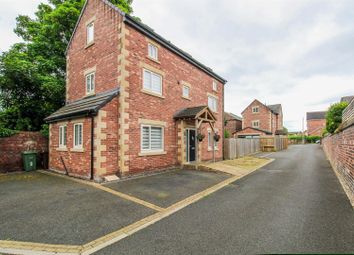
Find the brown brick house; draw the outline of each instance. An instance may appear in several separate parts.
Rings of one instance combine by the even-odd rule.
[[[326,126],[326,111],[318,111],[314,112],[308,112],[306,113],[307,127],[307,134],[310,136],[322,136],[322,133]]]
[[[222,159],[223,151],[223,135],[217,143],[214,138],[214,133],[223,134],[224,79],[152,30],[121,11],[106,0],[87,0],[79,19],[67,49],[67,68],[66,105],[45,120],[50,123],[50,149],[49,169],[61,172],[67,171],[74,176],[99,180],[108,175],[124,176],[142,172],[172,168],[185,163],[217,159]],[[197,141],[202,135],[206,137],[201,141]]]
[[[283,117],[282,108],[281,104],[268,105],[262,104],[259,100],[255,99],[251,104],[246,107],[242,113],[243,120],[242,125],[243,125],[243,129],[233,134],[238,137],[258,136],[267,135],[273,135],[282,133],[283,127]]]
[[[230,134],[232,134],[241,130],[242,130],[242,118],[232,113],[225,112],[224,114],[225,128],[229,133]]]

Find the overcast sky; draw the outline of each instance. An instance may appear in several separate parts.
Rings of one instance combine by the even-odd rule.
[[[354,0],[281,0],[277,1],[267,0],[192,0],[133,0],[134,15],[139,17],[157,32],[228,80],[225,89],[225,110],[238,114],[255,98],[267,104],[281,103],[283,107],[285,126],[292,130],[301,130],[302,119],[307,111],[326,110],[330,104],[339,101],[341,96],[354,94]],[[15,25],[15,19],[18,14],[32,15],[41,0],[0,0],[0,5],[7,8],[0,8],[0,51],[7,50],[11,44],[19,40],[12,31]]]

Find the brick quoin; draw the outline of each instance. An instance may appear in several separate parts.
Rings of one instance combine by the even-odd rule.
[[[223,156],[223,120],[224,84],[206,72],[174,53],[163,45],[143,34],[134,27],[123,21],[123,16],[102,0],[88,0],[67,52],[67,89],[66,102],[70,103],[85,98],[85,71],[90,70],[95,70],[95,90],[96,94],[120,87],[120,94],[114,99],[103,107],[94,118],[94,178],[99,181],[105,176],[115,174],[123,176],[142,173],[147,171],[162,170],[179,166],[178,155],[179,142],[178,133],[178,125],[172,116],[184,108],[204,105],[208,105],[208,95],[213,95],[218,98],[217,112],[213,113],[217,119],[215,127],[221,137],[215,152],[215,160],[221,160]],[[50,123],[50,155],[49,166],[53,171],[65,172],[62,157],[68,170],[71,175],[86,178],[90,178],[91,150],[91,117],[80,117],[80,119],[71,119]],[[164,124],[164,153],[159,155],[141,155],[141,124],[142,120],[156,121]],[[143,84],[143,68],[162,74],[162,97],[156,96],[142,92]],[[83,123],[84,127],[83,138],[83,151],[78,152],[73,149],[73,124],[79,121]],[[211,128],[205,123],[201,125],[200,130],[206,137],[200,145],[201,153],[201,160],[213,160],[213,153],[208,146],[207,132]],[[59,149],[59,125],[67,124],[67,146],[66,150]],[[94,20],[94,44],[86,47],[86,25]],[[154,43],[158,48],[158,62],[148,58],[148,43]],[[190,84],[190,100],[182,97],[183,84]],[[217,91],[213,90],[213,81],[217,83]]]

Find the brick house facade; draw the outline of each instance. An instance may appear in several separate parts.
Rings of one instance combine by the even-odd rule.
[[[106,176],[111,175],[124,176],[149,171],[173,168],[182,164],[223,158],[223,135],[213,147],[215,134],[223,132],[224,85],[227,81],[147,27],[121,11],[107,0],[87,0],[67,49],[67,68],[66,105],[45,120],[50,123],[49,168],[61,172],[67,171],[72,175],[85,178],[92,178],[99,181]],[[199,133],[206,136],[200,143],[197,138]]]
[[[308,112],[306,113],[307,127],[307,134],[310,136],[322,136],[322,133],[326,126],[326,111],[319,111],[315,112]]]
[[[242,125],[242,130],[238,131],[233,135],[242,137],[247,136],[272,135],[276,134],[283,129],[283,115],[282,108],[281,104],[270,105],[266,105],[255,99],[251,104],[246,107],[242,113],[243,120]]]
[[[242,118],[236,115],[231,113],[225,112],[224,114],[225,126],[225,130],[227,130],[228,131],[230,135],[241,130],[242,130]]]

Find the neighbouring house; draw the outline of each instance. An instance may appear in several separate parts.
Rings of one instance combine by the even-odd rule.
[[[230,135],[241,130],[242,130],[242,118],[232,113],[225,112],[224,114],[225,128],[225,129]]]
[[[152,29],[126,14],[106,0],[87,0],[70,41],[66,53],[67,62],[66,105],[45,119],[50,124],[49,169],[60,172],[67,172],[73,176],[101,180],[108,176],[125,176],[149,171],[173,168],[187,163],[223,159],[223,138],[224,118],[224,86],[226,80],[182,50],[156,33]]]
[[[307,135],[310,136],[322,136],[322,133],[326,126],[326,111],[318,111],[314,112],[308,112],[306,113],[307,127]]]
[[[234,133],[234,136],[239,137],[248,137],[263,136],[281,134],[283,133],[283,115],[282,108],[281,104],[268,105],[262,104],[259,100],[255,99],[251,104],[246,107],[242,113],[243,120],[242,125],[242,130]]]

